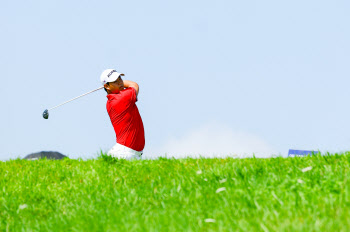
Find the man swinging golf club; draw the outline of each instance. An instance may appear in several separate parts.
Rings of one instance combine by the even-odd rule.
[[[106,106],[110,119],[116,134],[116,144],[107,154],[120,159],[140,159],[145,145],[144,130],[143,123],[137,107],[136,105],[139,88],[137,83],[127,80],[122,80],[121,76],[125,76],[113,69],[108,69],[103,71],[100,77],[102,83],[107,94],[107,98],[108,98]]]

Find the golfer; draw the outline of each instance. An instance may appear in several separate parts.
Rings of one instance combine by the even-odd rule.
[[[103,71],[100,78],[106,92],[108,100],[106,106],[110,119],[116,134],[116,144],[107,154],[120,159],[140,159],[145,145],[144,130],[143,123],[137,107],[136,105],[139,88],[138,84],[128,80],[123,80],[121,77],[125,75],[113,69],[108,69]]]

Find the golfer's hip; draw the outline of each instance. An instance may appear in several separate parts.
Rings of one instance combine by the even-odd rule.
[[[107,154],[117,158],[128,159],[141,159],[141,158],[143,151],[137,151],[125,146],[121,144],[118,143],[114,146],[113,146],[111,150],[109,150]]]

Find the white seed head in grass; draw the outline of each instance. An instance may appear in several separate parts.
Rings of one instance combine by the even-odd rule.
[[[226,191],[226,188],[224,187],[222,187],[218,189],[217,188],[216,193],[218,193],[224,191]]]
[[[203,171],[199,170],[196,172],[198,175],[202,174],[202,172]]]
[[[208,181],[207,178],[204,178],[204,181]]]
[[[28,207],[28,205],[27,204],[23,204],[19,206],[19,209],[22,210]]]
[[[177,192],[180,192],[181,188],[181,187],[180,183],[177,188]]]
[[[311,165],[310,167],[307,167],[301,170],[302,172],[306,172],[312,170],[312,169]]]
[[[206,223],[214,223],[217,221],[214,219],[208,218],[204,220]]]
[[[298,179],[297,182],[301,184],[305,182],[304,181],[300,179]]]
[[[228,179],[223,179],[218,182],[222,183],[225,183],[227,180]]]

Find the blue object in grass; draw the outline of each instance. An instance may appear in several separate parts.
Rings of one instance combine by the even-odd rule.
[[[306,156],[310,155],[310,156],[314,154],[315,155],[319,153],[318,151],[314,151],[302,150],[297,150],[289,149],[288,156],[289,157],[299,157]]]

